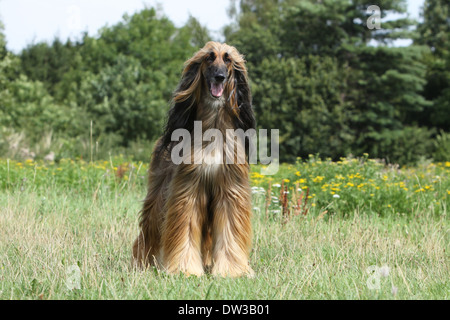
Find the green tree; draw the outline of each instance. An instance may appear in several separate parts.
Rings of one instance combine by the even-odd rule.
[[[101,31],[99,39],[85,37],[81,51],[81,58],[90,74],[83,73],[75,97],[77,103],[95,123],[99,134],[115,134],[122,145],[127,145],[131,141],[138,139],[155,140],[160,134],[173,90],[176,86],[185,60],[197,50],[200,41],[204,41],[208,36],[207,30],[191,17],[185,27],[177,29],[170,20],[160,14],[154,9],[146,9],[132,16],[124,15],[124,21],[110,28],[105,28]]]
[[[323,156],[337,158],[341,155],[351,152],[349,147],[354,140],[354,134],[347,124],[350,120],[341,96],[344,75],[338,67],[335,59],[328,57],[309,56],[300,59],[291,58],[276,60],[264,59],[258,67],[257,73],[252,82],[253,94],[257,102],[254,103],[255,112],[258,116],[258,126],[262,128],[280,128],[280,153],[284,161],[293,161],[297,156],[306,157],[312,153],[318,153]]]
[[[73,111],[62,105],[56,104],[53,98],[47,91],[43,83],[38,81],[32,81],[22,74],[20,74],[20,60],[9,52],[0,62],[0,127],[2,131],[6,130],[23,133],[28,143],[32,145],[40,140],[45,133],[52,132],[57,135],[66,134],[70,134],[74,116]]]
[[[377,157],[386,157],[393,161],[404,161],[393,154],[388,146],[395,144],[396,138],[406,125],[416,126],[414,115],[425,110],[430,105],[421,95],[424,85],[425,67],[421,60],[423,49],[414,47],[406,48],[394,48],[389,46],[392,40],[413,36],[410,28],[415,22],[405,17],[383,22],[381,30],[370,30],[366,24],[369,16],[366,3],[360,0],[338,1],[289,0],[285,1],[267,0],[241,0],[238,9],[230,10],[237,21],[226,29],[227,41],[234,44],[245,54],[248,61],[250,75],[255,85],[254,102],[258,124],[279,129],[283,139],[281,148],[287,153],[281,155],[284,160],[307,153],[318,153],[334,157],[343,156],[350,152],[359,154],[365,152]],[[402,13],[406,12],[405,0],[387,0],[378,2],[382,18],[389,12]],[[265,83],[265,90],[259,90],[258,83]],[[278,108],[268,107],[268,101],[272,101],[271,105],[279,104]],[[279,69],[291,70],[279,75]],[[271,110],[271,117],[267,116],[267,110]]]
[[[415,40],[415,43],[428,46],[430,50],[428,54],[424,55],[424,60],[427,66],[427,72],[426,77],[427,83],[424,89],[424,95],[428,100],[432,101],[432,107],[428,110],[418,115],[422,123],[431,126],[437,127],[448,131],[450,127],[450,26],[449,18],[450,14],[450,3],[445,0],[426,0],[422,12],[423,22],[417,26],[418,36]]]
[[[112,140],[115,144],[125,146],[137,139],[155,140],[160,134],[172,94],[179,80],[184,61],[194,53],[209,37],[208,31],[192,16],[184,27],[178,28],[166,17],[153,8],[147,8],[136,14],[124,16],[122,21],[112,26],[106,26],[100,30],[98,37],[93,37],[85,33],[80,41],[75,43],[68,41],[64,44],[58,38],[51,44],[42,43],[31,45],[21,53],[22,69],[31,79],[41,81],[54,98],[55,103],[64,105],[77,115],[73,120],[71,128],[73,135],[87,135],[90,131],[90,124],[93,120],[94,133],[99,140]]]
[[[120,137],[120,143],[126,145],[130,141],[138,139],[154,139],[161,133],[167,102],[164,96],[163,88],[167,79],[166,75],[160,71],[151,72],[145,69],[137,59],[119,54],[115,64],[104,68],[98,75],[92,75],[84,80],[81,85],[78,103],[87,113],[86,117],[94,121],[97,136],[104,134],[113,134]],[[89,119],[85,124],[89,124]]]
[[[76,50],[73,43],[69,40],[64,44],[57,38],[50,45],[44,42],[29,46],[23,50],[20,56],[21,60],[22,71],[29,79],[39,81],[43,83],[50,94],[55,95],[58,89],[58,85],[62,80],[66,73],[73,67],[74,57]]]
[[[449,50],[450,32],[450,24],[449,20],[450,12],[450,3],[445,0],[425,0],[421,13],[423,20],[423,22],[418,25],[417,30],[420,36],[415,40],[420,44],[425,44],[430,47],[433,52],[440,56],[447,54]]]
[[[325,0],[321,1],[311,0],[240,0],[239,9],[229,10],[237,21],[226,29],[227,40],[231,41],[248,54],[249,61],[263,57],[299,57],[310,54],[338,56],[345,60],[346,47],[351,46],[363,46],[374,40],[385,44],[397,39],[412,37],[410,28],[416,22],[407,18],[399,18],[383,22],[381,30],[372,30],[367,27],[367,20],[370,15],[367,11],[368,5],[366,1],[358,0]],[[381,8],[381,19],[389,13],[406,13],[406,0],[381,0],[376,3]],[[233,1],[232,5],[237,6]]]
[[[417,126],[413,116],[431,106],[429,101],[425,100],[421,93],[426,82],[424,78],[426,70],[420,59],[424,49],[419,47],[393,48],[381,46],[382,47],[364,47],[355,49],[353,59],[348,61],[348,66],[352,75],[347,82],[347,92],[345,98],[352,109],[352,116],[351,127],[355,129],[356,141],[352,148],[357,153],[366,152],[375,157],[387,158],[391,161],[403,163],[407,160],[397,157],[402,153],[395,153],[393,146],[397,144],[396,138],[402,139],[400,132],[408,125]],[[415,159],[416,161],[420,154],[418,147],[412,151],[417,151]],[[422,133],[420,137],[426,137]]]

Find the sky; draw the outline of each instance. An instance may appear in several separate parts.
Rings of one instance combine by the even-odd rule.
[[[82,32],[87,31],[91,36],[95,36],[100,28],[106,25],[110,26],[120,21],[125,13],[132,14],[145,8],[159,6],[164,14],[178,26],[183,26],[191,14],[211,31],[213,36],[218,37],[222,28],[231,22],[226,12],[231,0],[166,0],[162,1],[140,0],[27,0],[0,0],[0,20],[4,25],[4,33],[6,37],[8,50],[18,53],[29,44],[45,41],[51,42],[56,36],[64,41],[69,37],[74,40],[80,38]],[[409,14],[413,18],[419,19],[419,10],[425,0],[407,0]]]

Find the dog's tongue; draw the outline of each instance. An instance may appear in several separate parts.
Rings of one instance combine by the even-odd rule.
[[[214,97],[218,97],[217,98],[222,96],[224,90],[224,86],[223,83],[216,84],[212,83],[211,86],[211,93]]]

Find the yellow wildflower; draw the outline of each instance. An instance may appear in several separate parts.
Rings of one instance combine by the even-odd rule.
[[[317,177],[313,178],[313,182],[321,182],[324,178],[324,176],[315,176]]]

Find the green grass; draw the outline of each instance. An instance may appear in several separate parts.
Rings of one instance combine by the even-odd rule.
[[[449,234],[450,163],[426,164],[412,168],[388,167],[368,159],[345,159],[334,163],[313,158],[293,164],[281,166],[277,175],[268,177],[259,175],[259,166],[252,167],[253,203],[254,208],[253,225],[254,236],[251,264],[256,273],[254,278],[231,279],[208,276],[199,277],[172,276],[152,270],[138,270],[131,268],[131,246],[138,233],[138,215],[145,192],[146,165],[115,158],[105,162],[87,163],[81,160],[64,160],[59,163],[0,161],[0,299],[450,299]],[[80,289],[70,289],[71,270],[75,265],[81,272]],[[289,197],[284,216],[280,196],[281,185],[287,189]],[[375,267],[389,267],[388,275],[370,274],[368,269]],[[300,215],[294,207],[302,196]],[[374,279],[379,279],[379,287],[370,289]],[[268,185],[272,193],[267,200]]]

